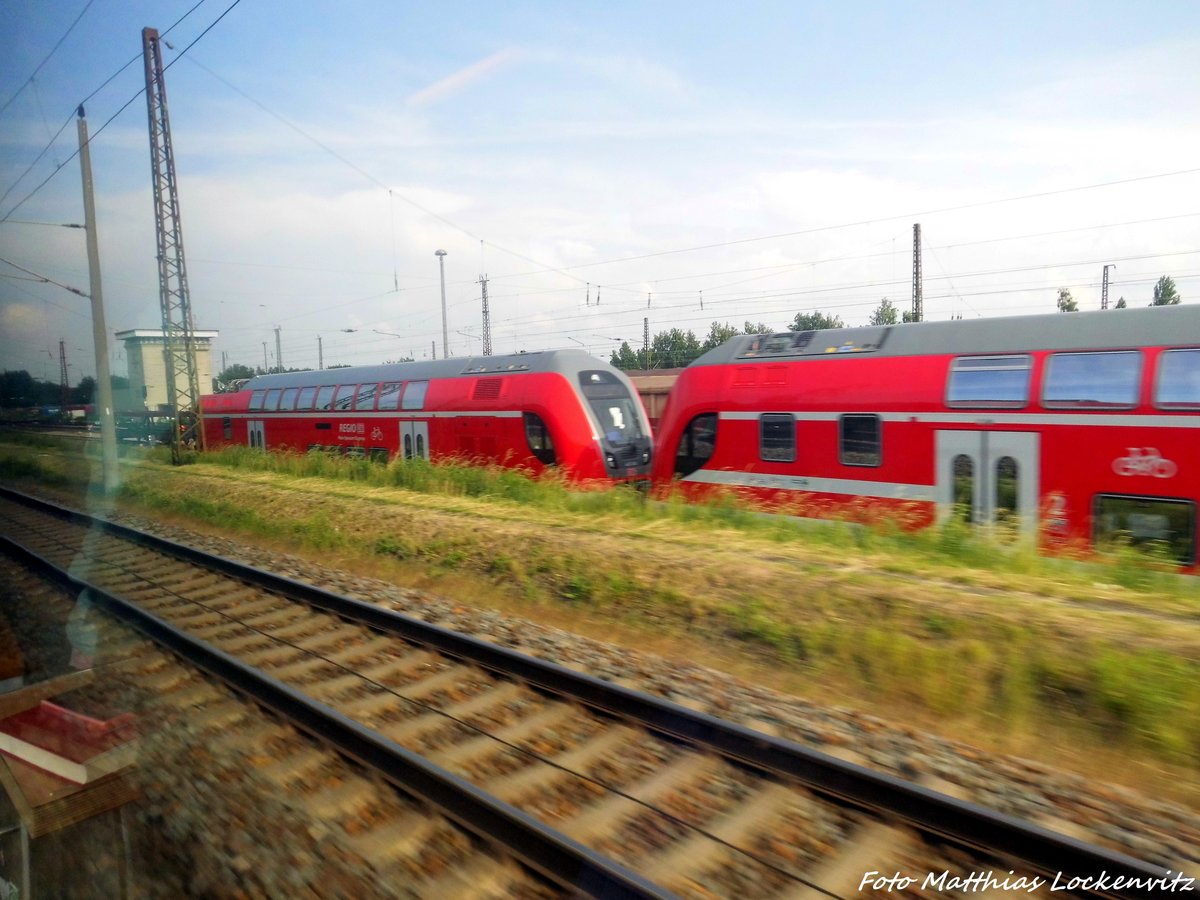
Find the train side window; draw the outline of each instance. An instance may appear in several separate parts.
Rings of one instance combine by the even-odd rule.
[[[1178,349],[1165,351],[1159,358],[1157,381],[1155,387],[1154,403],[1160,409],[1200,409],[1200,349]]]
[[[396,410],[398,406],[400,394],[401,382],[394,382],[392,383],[384,383],[379,391],[377,408],[380,410]]]
[[[252,392],[249,404],[249,410],[262,410],[264,399],[266,394],[266,390],[256,390]]]
[[[1142,357],[1139,351],[1109,351],[1111,352],[1054,353],[1049,357],[1043,390],[1043,405],[1053,408],[1079,407],[1132,408],[1138,403]]]
[[[791,414],[764,414],[759,417],[760,431],[760,458],[765,461],[793,462],[796,457],[796,428],[794,418]]]
[[[316,410],[330,410],[332,406],[333,397],[337,387],[333,385],[326,385],[320,387],[317,395],[315,407]]]
[[[313,407],[313,403],[316,393],[316,387],[305,387],[300,390],[295,408],[298,410],[311,410]]]
[[[405,386],[402,397],[401,406],[402,410],[418,410],[423,409],[428,386],[428,381],[418,381],[414,382],[408,382]]]
[[[676,454],[675,473],[680,476],[687,476],[703,466],[711,457],[714,452],[717,428],[717,415],[713,413],[704,413],[696,416],[690,421],[681,434]]]
[[[375,396],[380,386],[376,383],[360,385],[354,401],[354,410],[373,410],[375,405]]]
[[[405,459],[411,459],[413,456],[413,441],[411,433],[405,433],[403,439],[403,455]]]
[[[1096,494],[1093,504],[1093,536],[1096,546],[1124,542],[1134,545],[1160,548],[1181,564],[1190,565],[1196,559],[1196,504],[1190,501],[1121,495]]]
[[[527,443],[533,456],[545,465],[554,465],[557,460],[550,433],[543,420],[537,414],[525,412],[523,416]]]
[[[224,440],[233,440],[233,432],[232,417],[223,417],[222,421],[223,437]]]
[[[268,391],[262,407],[264,411],[273,411],[277,409],[281,391],[280,389],[272,389]]]
[[[957,454],[951,462],[953,493],[953,506],[955,515],[968,523],[974,522],[975,518],[974,500],[975,482],[975,466],[973,458],[967,454]]]
[[[1021,513],[1019,502],[1020,471],[1018,462],[1012,456],[1003,456],[995,462],[993,482],[994,488],[994,520],[1001,523],[1009,521]]]
[[[953,360],[947,386],[947,405],[953,407],[969,407],[1008,408],[1024,406],[1028,403],[1031,367],[1031,356],[1021,355],[962,357]]]
[[[290,411],[294,409],[295,402],[298,391],[296,388],[289,388],[284,390],[281,396],[278,408],[281,411]]]
[[[839,456],[841,464],[849,466],[880,466],[882,457],[881,438],[881,418],[876,414],[847,414],[839,418]]]
[[[338,389],[333,405],[333,409],[343,411],[351,409],[356,391],[358,386],[353,384],[348,385],[341,385]]]

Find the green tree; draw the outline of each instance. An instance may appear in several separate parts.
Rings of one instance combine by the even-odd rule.
[[[773,333],[775,329],[764,323],[753,323],[747,320],[744,325],[743,334],[768,334]]]
[[[678,328],[673,328],[667,331],[657,333],[651,341],[651,357],[649,361],[649,368],[677,368],[686,366],[701,354],[701,345],[695,334],[689,330],[685,332]]]
[[[1178,293],[1173,279],[1165,275],[1157,281],[1153,291],[1153,298],[1150,306],[1157,306],[1176,305],[1180,303],[1181,299]]]
[[[701,345],[701,350],[710,350],[726,342],[742,333],[737,328],[726,323],[724,324],[714,321],[711,325],[709,334]]]
[[[877,326],[882,325],[893,325],[898,323],[899,315],[899,311],[889,298],[883,297],[879,305],[870,317],[869,324]]]
[[[80,381],[78,385],[73,389],[71,401],[78,404],[89,404],[94,402],[96,390],[96,380],[90,376],[84,376]]]
[[[818,310],[808,313],[797,313],[795,317],[789,326],[790,331],[803,331],[844,328],[844,324],[840,317],[833,315],[827,315]]]
[[[220,373],[216,378],[219,383],[228,384],[234,381],[248,379],[254,377],[256,373],[254,369],[241,364],[233,364]]]
[[[1058,293],[1057,306],[1059,312],[1071,312],[1078,311],[1078,307],[1077,303],[1073,298],[1068,288],[1059,288]]]
[[[627,341],[623,341],[619,349],[613,351],[610,358],[610,364],[619,369],[626,371],[644,369],[643,361],[644,353],[640,351],[635,352]]]
[[[1123,296],[1118,299],[1118,300],[1114,308],[1119,309],[1123,309],[1127,308],[1126,302]]]

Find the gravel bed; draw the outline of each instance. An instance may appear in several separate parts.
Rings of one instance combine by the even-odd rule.
[[[1118,786],[1102,784],[1034,762],[998,755],[850,710],[819,705],[748,684],[725,673],[608,644],[498,612],[472,608],[464,602],[406,588],[288,556],[131,515],[119,514],[113,520],[213,553],[276,572],[603,678],[818,749],[838,753],[847,748],[874,769],[908,778],[935,778],[955,786],[957,795],[1015,817],[1072,822],[1078,837],[1122,850],[1150,863],[1200,873],[1200,828],[1195,811]]]

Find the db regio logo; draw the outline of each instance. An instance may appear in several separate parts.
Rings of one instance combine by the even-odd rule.
[[[1128,448],[1128,455],[1115,459],[1112,465],[1113,471],[1117,474],[1123,476],[1144,476],[1160,478],[1170,478],[1176,475],[1178,471],[1178,465],[1173,461],[1163,458],[1157,449],[1152,447],[1138,448]]]

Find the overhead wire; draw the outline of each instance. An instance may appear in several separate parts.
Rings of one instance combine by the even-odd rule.
[[[3,114],[29,84],[33,83],[37,75],[66,39],[95,0],[87,0],[83,8],[74,19],[71,24],[29,76],[5,103],[0,108],[0,116]]]

